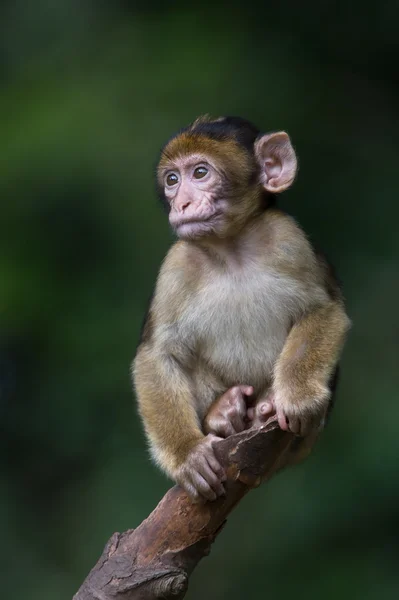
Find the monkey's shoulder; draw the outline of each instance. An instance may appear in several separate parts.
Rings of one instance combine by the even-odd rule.
[[[151,299],[150,304],[142,330],[141,342],[151,340],[153,332],[164,324],[177,321],[182,311],[199,283],[202,265],[198,253],[193,251],[188,243],[177,241],[169,250],[162,263]]]
[[[185,294],[189,295],[198,283],[201,275],[205,267],[205,262],[201,252],[189,243],[179,240],[172,245],[165,257],[162,263],[157,280],[157,289],[167,287],[166,293],[170,292],[175,298],[178,291],[181,297]]]
[[[263,233],[264,237],[262,246],[269,250],[272,259],[278,268],[282,269],[295,270],[302,267],[306,267],[311,270],[317,268],[317,258],[313,249],[304,231],[294,218],[280,210],[276,209],[272,209],[266,212],[263,218]]]
[[[265,214],[265,230],[273,248],[272,255],[276,268],[280,271],[301,279],[310,281],[322,287],[331,299],[342,300],[341,287],[335,269],[320,249],[315,247],[303,229],[293,217],[278,209],[272,209],[269,214]]]

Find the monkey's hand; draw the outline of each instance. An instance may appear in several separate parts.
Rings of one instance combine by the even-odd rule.
[[[205,433],[212,433],[223,438],[226,438],[236,433],[242,432],[246,428],[247,422],[247,404],[246,397],[251,396],[254,390],[252,386],[244,385],[240,385],[232,387],[228,390],[219,398],[214,402],[204,420],[203,427]]]
[[[280,427],[283,430],[291,432],[299,436],[304,437],[321,430],[324,424],[330,396],[328,388],[318,384],[289,389],[289,387],[272,391],[264,401],[260,401],[256,407],[256,420],[261,423],[264,422],[275,413]]]
[[[209,434],[194,446],[189,452],[185,461],[177,470],[175,477],[176,481],[185,491],[193,502],[202,502],[208,500],[215,500],[216,498],[225,494],[225,490],[222,482],[226,480],[226,475],[224,470],[217,459],[214,452],[213,446],[215,442],[221,439],[211,434]]]

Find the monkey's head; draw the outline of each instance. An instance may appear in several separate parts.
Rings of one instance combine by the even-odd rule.
[[[293,183],[297,169],[297,159],[289,137],[285,132],[261,134],[257,128],[247,120],[236,117],[225,117],[214,119],[205,116],[199,118],[169,140],[162,150],[157,172],[157,181],[160,196],[168,211],[170,224],[179,238],[190,239],[213,237],[224,238],[237,233],[252,217],[269,204],[274,194],[284,191]]]

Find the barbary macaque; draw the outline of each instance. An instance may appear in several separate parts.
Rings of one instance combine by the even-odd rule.
[[[342,295],[332,271],[322,256],[315,252],[302,230],[292,218],[275,207],[275,195],[289,188],[297,175],[297,158],[289,137],[285,132],[262,134],[254,125],[238,117],[211,118],[206,116],[198,119],[171,139],[162,150],[157,170],[157,180],[160,196],[168,211],[170,224],[179,239],[169,251],[162,265],[132,370],[139,408],[153,456],[162,469],[186,491],[193,501],[213,500],[224,494],[225,473],[214,452],[214,442],[276,415],[280,428],[307,439],[314,439],[323,428],[330,403],[338,362],[350,322],[346,314]]]

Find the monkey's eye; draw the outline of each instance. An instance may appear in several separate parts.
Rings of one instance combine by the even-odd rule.
[[[203,166],[198,166],[194,171],[193,175],[195,179],[200,179],[206,176],[208,172],[208,170],[207,168]]]
[[[166,177],[166,182],[167,186],[171,187],[177,184],[179,180],[179,179],[176,173],[169,173]]]

